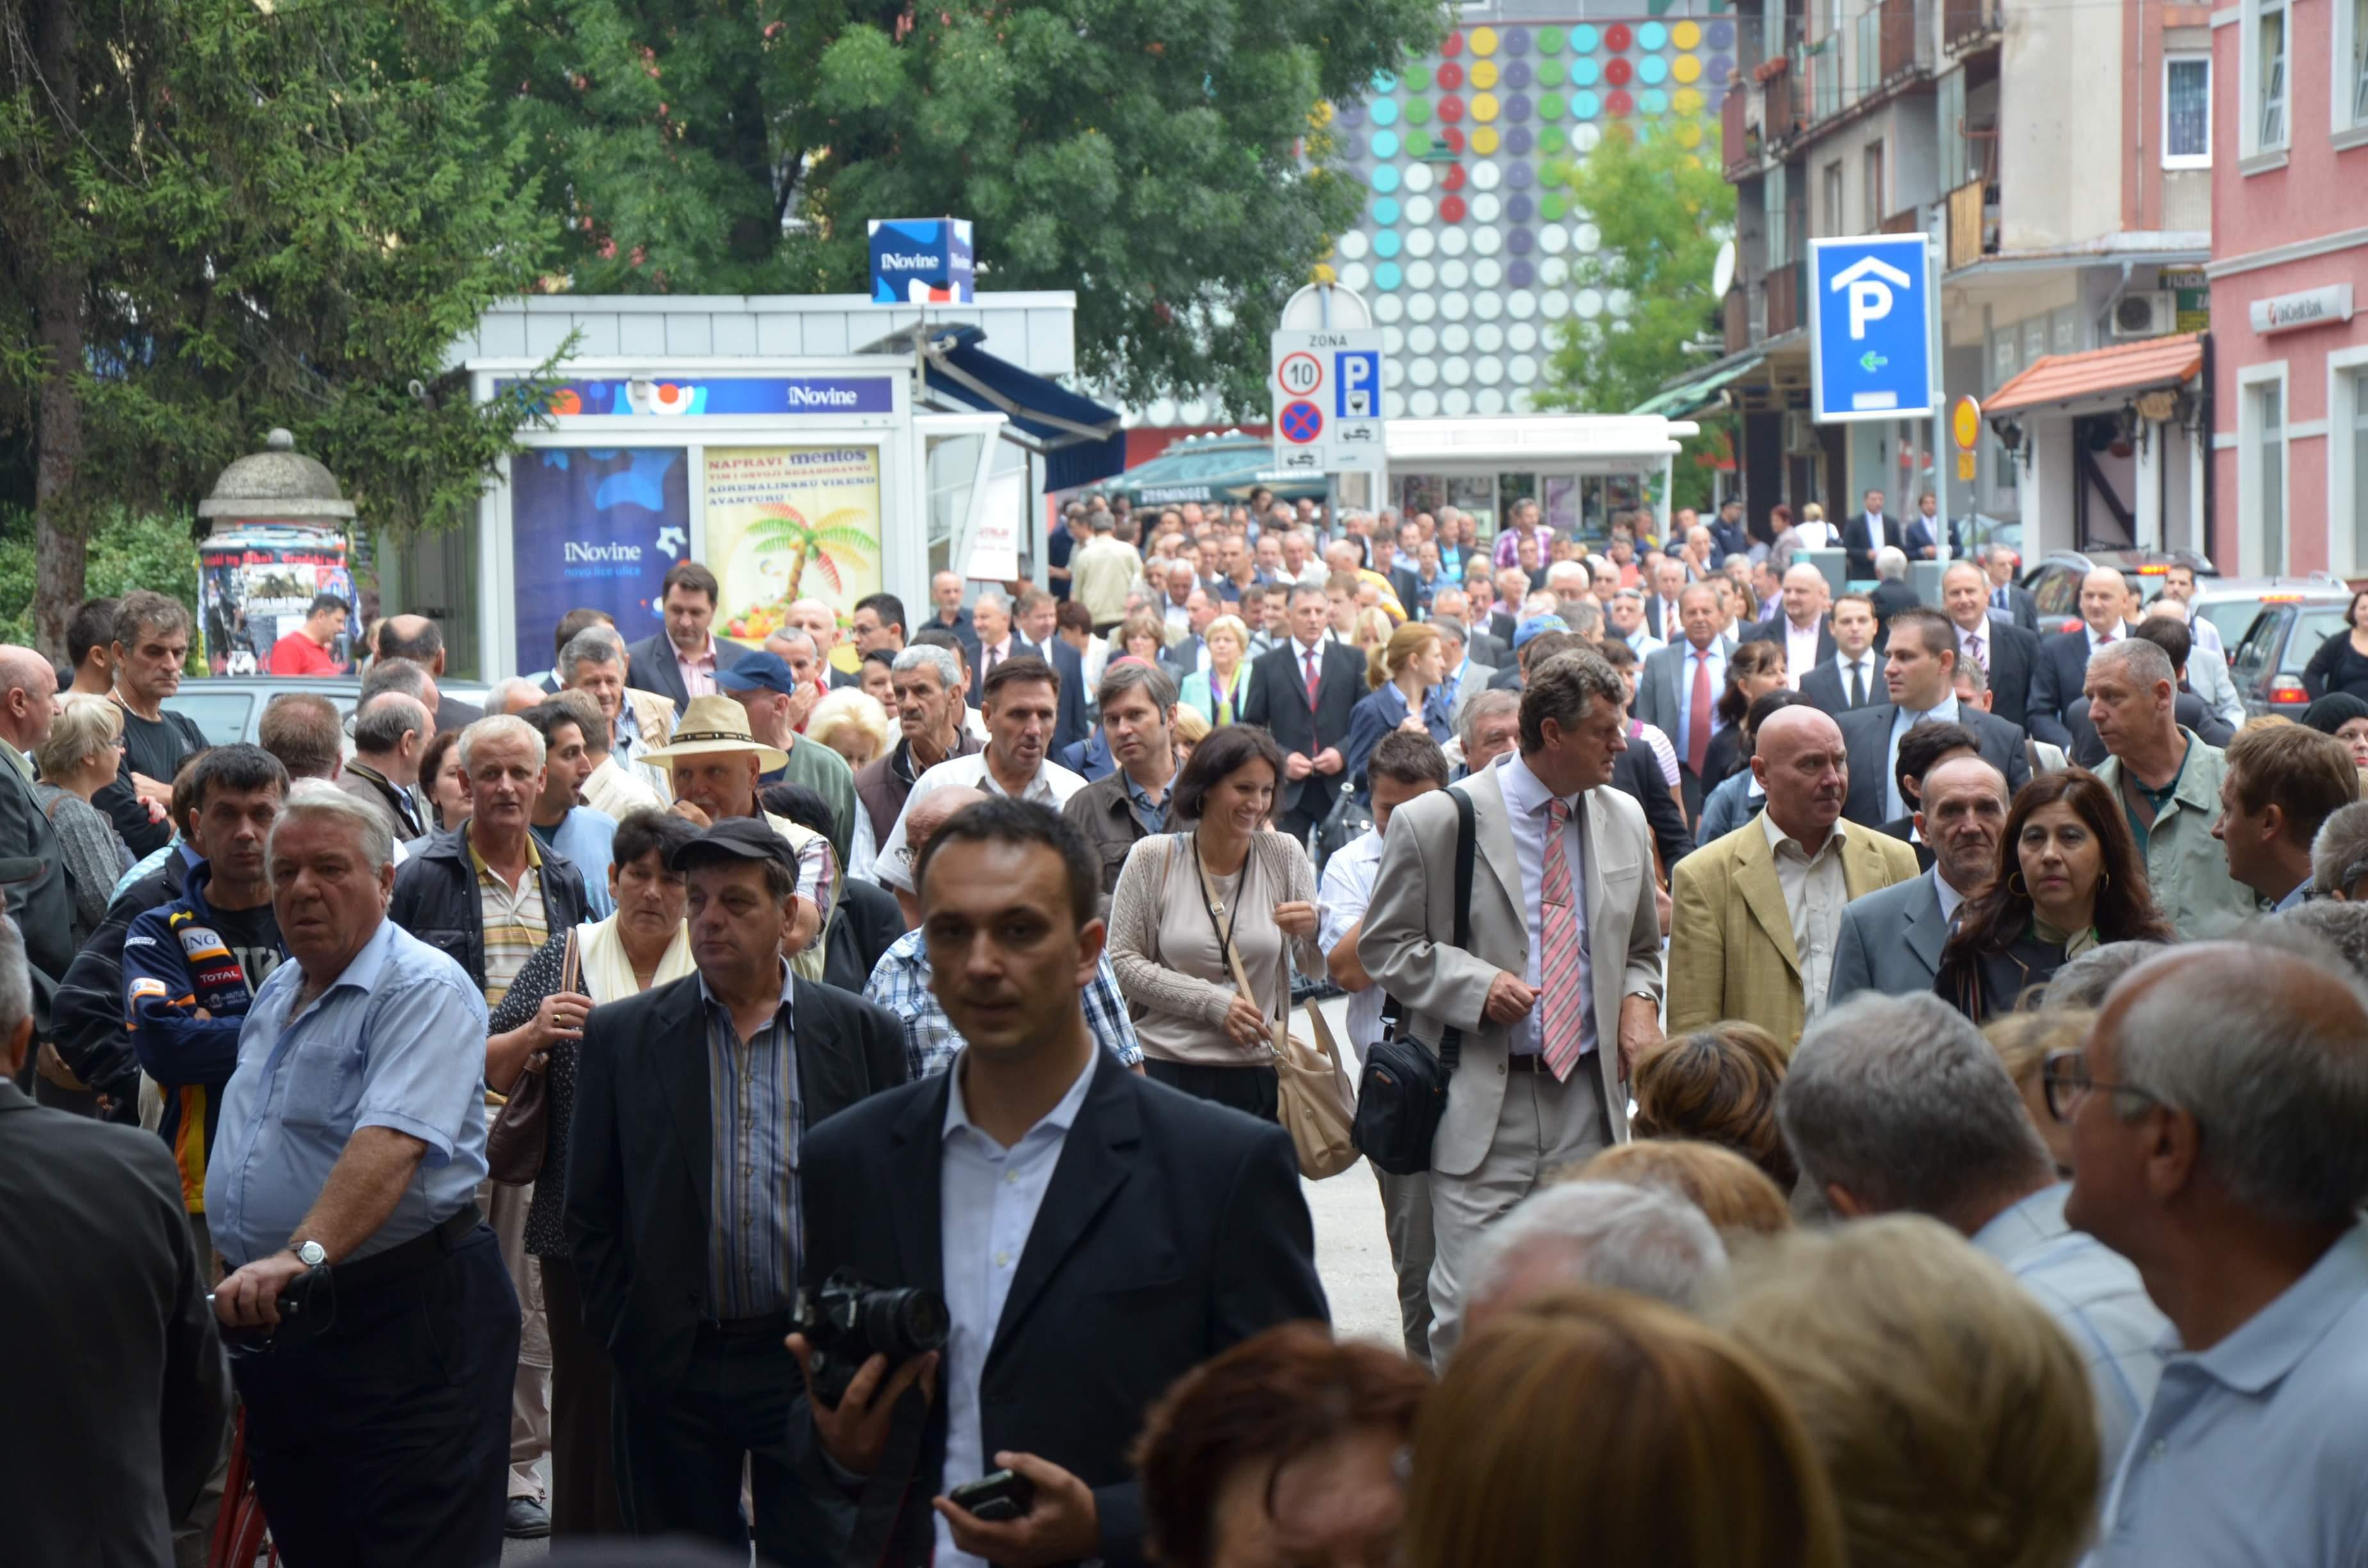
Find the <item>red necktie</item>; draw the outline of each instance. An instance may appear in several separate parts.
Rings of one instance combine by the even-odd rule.
[[[1312,710],[1316,705],[1318,691],[1318,676],[1315,652],[1312,649],[1303,651],[1305,672],[1305,691],[1308,703]]]
[[[1571,809],[1558,798],[1548,801],[1546,835],[1541,879],[1541,1046],[1546,1064],[1559,1081],[1566,1081],[1581,1050],[1585,1009],[1590,1003],[1565,835]]]
[[[1698,778],[1703,773],[1712,729],[1713,690],[1706,653],[1698,651],[1693,655],[1695,666],[1688,720],[1688,764]]]

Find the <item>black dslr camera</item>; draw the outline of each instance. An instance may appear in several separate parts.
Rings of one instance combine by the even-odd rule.
[[[846,1268],[830,1275],[818,1291],[805,1294],[796,1313],[799,1329],[812,1347],[810,1369],[814,1396],[830,1408],[841,1403],[854,1377],[871,1355],[884,1355],[892,1370],[911,1358],[942,1348],[951,1324],[943,1295],[928,1289],[873,1287]]]

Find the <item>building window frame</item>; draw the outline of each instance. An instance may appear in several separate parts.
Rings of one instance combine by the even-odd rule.
[[[2333,44],[2330,55],[2330,134],[2338,150],[2368,144],[2368,0],[2335,0],[2331,6]]]
[[[2240,118],[2238,147],[2241,165],[2248,174],[2283,165],[2291,144],[2293,114],[2292,65],[2294,54],[2292,0],[2242,0],[2239,24]],[[2264,57],[2266,40],[2273,30],[2278,48],[2274,64]],[[2272,96],[2263,90],[2273,84],[2278,90]]]
[[[2211,168],[2214,123],[2212,90],[2213,57],[2208,51],[2172,51],[2164,57],[2160,143],[2162,148],[2161,167],[2167,170]],[[2173,142],[2172,78],[2182,67],[2191,68],[2201,65],[2203,74],[2203,134],[2201,153],[2172,153]]]
[[[1852,233],[1847,219],[1847,176],[1843,160],[1838,156],[1823,165],[1820,176],[1821,195],[1826,208],[1821,233],[1827,237],[1847,236]]]
[[[2368,345],[2332,351],[2328,355],[2328,506],[2330,564],[2341,562],[2344,576],[2368,575]]]
[[[1862,198],[1866,204],[1864,226],[1868,233],[1877,233],[1890,211],[1887,189],[1888,178],[1886,142],[1878,135],[1865,143],[1861,153]]]
[[[2266,575],[2282,574],[2291,558],[2291,457],[2293,420],[2288,361],[2281,359],[2248,366],[2238,370],[2237,449],[2238,456],[2239,572]]]

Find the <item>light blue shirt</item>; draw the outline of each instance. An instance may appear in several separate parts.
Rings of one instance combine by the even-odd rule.
[[[285,961],[262,983],[241,1030],[237,1065],[224,1090],[205,1191],[213,1244],[234,1268],[285,1248],[312,1208],[354,1132],[364,1127],[387,1127],[426,1142],[426,1154],[389,1219],[350,1256],[362,1258],[422,1235],[468,1204],[486,1173],[484,1066],[487,1013],[481,993],[459,964],[384,919],[341,974],[301,1013],[290,1014],[305,979],[301,961]]]
[[[729,1008],[700,980],[710,1075],[712,1210],[709,1234],[709,1310],[715,1319],[727,1322],[762,1316],[794,1306],[802,1241],[798,1169],[804,1108],[798,1091],[791,970],[781,962],[780,1004],[768,1022],[744,1044]]]
[[[2094,1238],[2070,1229],[2063,1218],[2069,1183],[2056,1183],[2000,1212],[1971,1238],[1974,1246],[1998,1260],[2053,1316],[2081,1357],[2090,1379],[2101,1442],[2101,1474],[2111,1475],[2154,1393],[2161,1368],[2154,1348],[2169,1324],[2149,1299],[2135,1266]]]
[[[2174,1331],[2158,1346],[2166,1358],[2157,1391],[2116,1474],[2106,1508],[2104,1536],[2089,1560],[2090,1568],[2251,1568],[2255,1565],[2352,1568],[2368,1560],[2368,1222],[2355,1223],[2302,1278],[2231,1335],[2199,1355],[2181,1352]]]
[[[1714,706],[1724,690],[1728,652],[1724,637],[1715,637],[1708,649],[1698,650],[1681,637],[1669,644],[1680,650],[1677,674],[1678,727],[1672,736],[1681,758],[1686,757],[1691,728],[1691,704],[1697,663],[1706,663],[1709,668],[1709,689],[1713,709],[1710,720],[1709,733],[1713,735],[1725,727]]]
[[[1097,1051],[1059,1103],[1008,1150],[968,1118],[960,1061],[951,1070],[940,1167],[941,1264],[950,1325],[941,1372],[948,1416],[941,1487],[951,1488],[989,1472],[981,1417],[981,1388],[984,1368],[1035,1221],[1103,1052]],[[946,1518],[935,1520],[937,1568],[989,1568],[984,1560],[956,1551]]]
[[[1527,934],[1528,955],[1523,978],[1533,988],[1541,983],[1543,946],[1542,894],[1547,845],[1548,804],[1554,798],[1515,750],[1497,763],[1521,880],[1521,898]],[[1581,1007],[1581,1056],[1596,1049],[1597,1034],[1591,987],[1591,957],[1587,945],[1587,890],[1582,834],[1584,791],[1565,798],[1571,809],[1558,845],[1566,858],[1579,938],[1580,985],[1588,1003]],[[1508,1053],[1517,1055],[1536,1054],[1541,1051],[1542,1006],[1534,1007],[1508,1030]]]
[[[612,862],[612,843],[616,822],[606,813],[591,807],[572,807],[547,837],[541,828],[533,829],[536,837],[555,854],[574,864],[581,874],[593,920],[605,919],[616,912],[608,887],[608,874]]]
[[[1957,722],[1959,718],[1958,701],[1952,690],[1939,705],[1927,711],[1914,711],[1902,707],[1896,709],[1889,742],[1884,779],[1884,796],[1887,820],[1896,820],[1909,814],[1911,810],[1899,788],[1896,763],[1900,741],[1908,729],[1920,722]]]

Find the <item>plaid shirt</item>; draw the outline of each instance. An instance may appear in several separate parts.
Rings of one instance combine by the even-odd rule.
[[[728,1008],[700,982],[710,1062],[712,1210],[709,1238],[710,1311],[720,1322],[762,1316],[793,1307],[803,1240],[797,1175],[805,1107],[798,1098],[792,998],[794,977],[784,964],[780,1007],[771,1021],[744,1044]]]
[[[894,1013],[905,1025],[909,1077],[916,1079],[947,1070],[965,1043],[930,989],[930,968],[921,929],[906,932],[882,954],[866,987],[864,998]],[[1099,961],[1095,980],[1082,992],[1087,1024],[1097,1042],[1129,1068],[1142,1061],[1142,1053],[1107,954]]]

